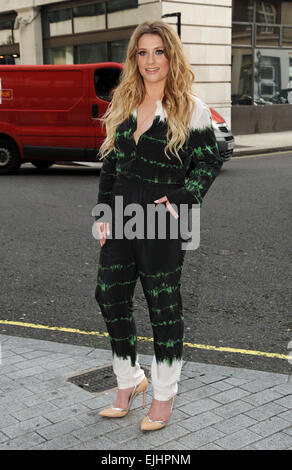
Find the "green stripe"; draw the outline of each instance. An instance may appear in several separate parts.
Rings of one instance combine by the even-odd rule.
[[[181,317],[176,320],[174,320],[166,321],[166,320],[159,323],[152,323],[152,326],[155,327],[167,326],[171,326],[175,324],[184,320],[184,318],[183,316],[179,316]]]
[[[124,338],[114,338],[109,335],[110,340],[112,341],[116,341],[118,342],[123,341],[127,341],[131,344],[130,345],[134,346],[136,341],[137,341],[137,337],[132,335],[129,336]]]
[[[174,303],[176,304],[172,304],[162,308],[156,308],[158,309],[151,308],[151,311],[160,314],[162,310],[168,309],[173,310],[173,308],[179,305],[178,303]]]
[[[118,321],[129,321],[129,322],[133,321],[133,317],[131,316],[129,317],[120,317],[112,319],[112,320],[104,318],[106,323],[114,323]]]
[[[178,343],[183,342],[183,340],[184,339],[180,338],[176,340],[172,340],[170,339],[166,342],[160,342],[156,341],[156,344],[160,346],[167,346],[165,347],[170,348],[174,347],[174,345]]]
[[[126,300],[110,304],[106,303],[101,303],[99,304],[106,308],[121,304],[123,304],[131,302],[132,299],[128,299]]]
[[[103,291],[105,291],[114,287],[118,285],[123,285],[136,283],[136,279],[135,279],[131,281],[117,282],[111,284],[103,283],[102,283],[98,281],[97,284],[101,289]]]
[[[182,282],[178,282],[178,285],[174,286],[170,286],[166,285],[167,286],[160,288],[162,289],[151,289],[149,290],[145,289],[145,291],[154,297],[157,297],[160,293],[164,291],[170,294],[172,294],[174,290],[178,289],[180,287],[181,283]]]
[[[104,266],[98,263],[98,268],[102,270],[103,270],[107,269],[112,271],[115,270],[127,269],[132,266],[134,266],[136,265],[135,260],[134,262],[127,264],[124,265],[120,264],[115,264],[107,266]]]
[[[152,277],[157,278],[165,276],[163,277],[165,277],[171,274],[173,274],[177,272],[182,270],[182,266],[178,266],[174,271],[166,272],[159,272],[155,274],[149,274],[142,272],[144,271],[139,270],[139,274],[140,274],[145,277]]]

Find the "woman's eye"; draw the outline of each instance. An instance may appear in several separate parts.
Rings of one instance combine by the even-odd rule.
[[[159,49],[155,51],[157,55],[160,55],[164,53],[164,50],[163,49]],[[139,51],[138,54],[144,56],[142,55],[146,54],[146,51]]]

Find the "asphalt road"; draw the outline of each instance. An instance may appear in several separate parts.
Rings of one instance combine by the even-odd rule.
[[[291,373],[292,367],[285,358],[260,356],[258,351],[288,355],[288,344],[292,339],[292,290],[291,267],[292,199],[291,194],[292,152],[261,156],[239,157],[225,164],[220,174],[206,196],[201,211],[201,242],[198,251],[187,251],[182,276],[182,291],[185,321],[185,341],[193,346],[186,346],[184,355],[187,360],[277,372]],[[0,333],[89,346],[96,348],[110,349],[108,338],[76,332],[105,332],[106,328],[94,296],[100,246],[91,233],[93,219],[90,213],[96,202],[100,172],[94,168],[53,166],[47,170],[39,170],[27,164],[15,175],[0,177],[0,231],[1,235],[0,256],[1,269],[0,294]],[[134,299],[136,310],[135,317],[139,336],[152,338],[147,306],[139,280]],[[153,354],[152,341],[139,341],[138,353]],[[72,332],[50,330],[31,326],[40,325],[73,329]],[[209,346],[232,348],[232,352],[205,349]],[[10,324],[18,321],[23,326]]]

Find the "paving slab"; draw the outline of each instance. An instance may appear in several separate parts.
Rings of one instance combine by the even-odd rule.
[[[170,422],[164,429],[151,433],[140,431],[140,424],[150,405],[152,397],[151,380],[147,394],[146,407],[143,411],[141,396],[136,399],[129,414],[122,419],[111,420],[101,417],[97,412],[113,403],[117,388],[92,393],[68,381],[74,374],[83,374],[89,370],[111,364],[111,351],[12,336],[0,335],[2,358],[0,366],[0,450],[70,450],[180,450],[186,452],[192,450],[276,449],[287,450],[292,448],[292,388],[290,375],[281,374],[224,366],[191,362],[184,362],[176,401]],[[152,356],[140,355],[141,366],[151,366]]]

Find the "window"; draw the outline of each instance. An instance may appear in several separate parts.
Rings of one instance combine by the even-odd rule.
[[[80,45],[76,46],[76,63],[94,63],[103,62],[107,61],[107,42],[101,42],[97,43],[85,45]]]
[[[74,46],[69,46],[49,48],[45,48],[45,58],[44,62],[47,64],[62,64],[85,63],[96,63],[110,61],[121,63],[124,62],[128,44],[128,39],[116,41],[92,43],[88,44],[82,44]]]
[[[281,2],[277,1],[265,0],[261,0],[256,2],[256,22],[258,23],[273,24],[278,24],[281,22],[280,13],[281,6]]]
[[[98,4],[93,4],[76,7],[73,7],[73,21],[74,33],[78,33],[97,30],[101,30],[106,28],[105,13],[105,3],[96,3]]]
[[[252,44],[252,25],[244,24],[246,25],[240,24],[235,24],[237,23],[233,24],[232,33],[232,44],[235,45],[235,44],[240,45],[246,45],[251,46]]]
[[[108,13],[113,13],[111,12],[119,11],[132,8],[137,8],[138,6],[138,0],[111,0],[107,2],[107,9]]]
[[[253,66],[252,49],[247,49],[233,48],[232,53],[232,105],[236,105],[251,104],[252,98],[252,74]]]
[[[68,64],[74,64],[73,48],[72,46],[68,46],[66,47],[48,48],[44,50],[45,54],[44,59],[45,64],[53,64],[57,65]]]
[[[113,89],[117,86],[120,76],[120,71],[116,69],[106,68],[104,69],[97,69],[94,74],[94,82],[96,95],[103,100],[110,101],[112,96]]]
[[[15,43],[14,32],[14,24],[17,14],[15,13],[11,13],[13,14],[0,15],[0,44],[3,45],[9,44],[13,44]]]
[[[280,27],[278,26],[266,26],[256,25],[256,45],[259,46],[272,46],[279,47],[280,45]]]
[[[286,89],[289,80],[288,65],[288,57],[283,57],[281,50],[273,49],[255,49],[255,62],[254,85],[254,91],[255,99],[272,104],[276,104],[287,103],[287,92],[282,92],[282,90]]]
[[[232,104],[280,104],[287,103],[287,86],[291,76],[290,62],[292,54],[292,1],[284,0],[233,0],[232,51]]]
[[[13,26],[12,21],[7,19],[1,19],[0,17],[0,30],[11,30]]]
[[[44,37],[47,38],[62,35],[68,34],[72,34],[73,31],[72,26],[71,9],[68,8],[64,9],[48,11],[44,18]]]
[[[43,7],[42,11],[44,46],[44,63],[50,64],[59,63],[92,63],[108,61],[124,62],[126,54],[129,38],[136,25],[128,25],[121,26],[119,13],[114,13],[127,9],[138,8],[138,0],[106,0],[102,1],[96,0],[72,0],[74,1]],[[111,32],[110,19],[113,15],[117,20],[117,24]]]
[[[292,27],[283,27],[282,32],[282,47],[288,47],[292,48]]]
[[[48,39],[52,37],[107,29],[108,22],[106,17],[111,13],[134,8],[138,8],[138,0],[109,0],[87,3],[80,0],[80,2],[76,1],[74,2],[72,7],[61,8],[57,5],[43,8],[43,24],[44,38]]]
[[[111,61],[122,63],[125,61],[128,43],[128,39],[124,40],[120,40],[110,42],[111,52]]]
[[[232,5],[232,21],[243,22],[251,22],[253,21],[254,9],[254,0],[233,0]]]

